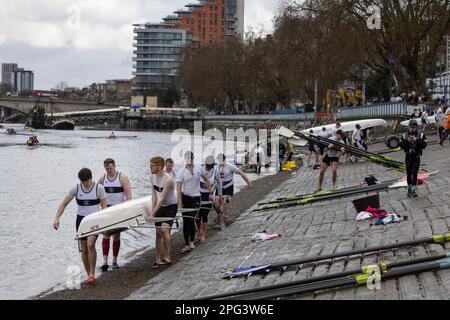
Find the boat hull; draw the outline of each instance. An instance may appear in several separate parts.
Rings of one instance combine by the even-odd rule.
[[[79,227],[77,234],[78,239],[101,234],[112,234],[118,232],[127,230],[133,227],[137,227],[146,223],[145,216],[151,212],[151,196],[145,197],[125,202],[90,215],[83,219]]]

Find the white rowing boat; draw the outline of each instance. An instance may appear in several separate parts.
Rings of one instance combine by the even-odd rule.
[[[428,125],[432,124],[436,124],[436,120],[435,116],[429,116],[427,119],[427,123]],[[408,127],[409,125],[410,120],[407,120],[400,123],[402,127]],[[421,120],[420,118],[416,118],[418,119],[414,119],[418,122],[419,125],[422,124]]]
[[[136,227],[146,223],[145,216],[149,214],[151,209],[151,196],[141,198],[129,201],[108,208],[88,216],[82,220],[77,233],[77,238],[84,238],[84,237],[96,235],[104,233],[113,233],[130,229],[132,227]]]
[[[149,223],[146,218],[151,212],[152,203],[151,196],[140,198],[122,203],[118,205],[107,208],[84,218],[80,224],[77,234],[77,239],[103,234],[110,234],[144,226]],[[177,215],[174,219],[168,218],[154,218],[152,222],[162,222],[170,220],[179,220],[183,218],[182,213],[198,211],[198,209],[179,209]],[[207,204],[211,204],[211,202],[202,202],[201,206]]]
[[[387,127],[387,122],[382,119],[370,119],[366,120],[362,120],[346,122],[341,122],[341,130],[345,132],[353,132],[353,131],[358,123],[363,130],[378,127]],[[275,130],[276,133],[289,139],[289,142],[295,146],[303,147],[307,145],[308,141],[296,136],[295,132],[292,131],[284,127],[280,126]],[[330,125],[325,125],[311,128],[300,131],[304,134],[308,135],[312,129],[313,133],[311,134],[318,136],[322,132],[323,128],[326,128],[327,133],[331,133],[336,124],[328,124]]]

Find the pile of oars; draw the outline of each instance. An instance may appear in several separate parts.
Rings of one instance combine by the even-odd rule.
[[[440,255],[430,256],[402,261],[394,262],[384,262],[374,265],[363,266],[359,269],[290,282],[250,289],[215,295],[201,298],[203,300],[219,299],[234,300],[254,300],[271,299],[320,291],[330,289],[370,284],[377,279],[381,281],[408,275],[431,271],[436,271],[442,269],[450,268],[450,253]],[[421,244],[432,243],[442,244],[446,242],[450,241],[450,234],[444,234],[388,245],[321,256],[312,257],[273,264],[260,272],[266,273],[279,268],[285,268],[291,265],[296,265],[367,253],[380,251]]]
[[[371,247],[350,251],[341,252],[325,255],[316,256],[297,259],[268,264],[261,264],[261,269],[247,273],[243,272],[235,275],[232,271],[236,271],[236,269],[231,269],[223,278],[229,278],[246,276],[250,276],[253,274],[265,274],[275,270],[283,270],[290,266],[298,265],[332,259],[374,252],[389,250],[402,247],[414,246],[419,244],[436,243],[441,244],[450,241],[450,232],[449,234],[439,235],[402,242],[398,242],[393,244],[389,244],[381,246]]]
[[[304,139],[316,145],[328,148],[331,143],[334,147],[332,148],[339,151],[342,147],[348,154],[361,158],[363,160],[372,162],[381,165],[390,169],[397,170],[401,172],[406,173],[406,169],[404,164],[402,162],[392,158],[383,156],[378,154],[366,151],[353,146],[330,139],[313,135],[311,134],[307,135],[301,132],[295,132],[295,134]],[[421,167],[420,172],[422,173],[427,171]]]
[[[400,179],[396,179],[369,186],[361,186],[345,188],[337,190],[316,193],[290,197],[270,202],[259,204],[257,208],[254,210],[255,212],[279,209],[288,207],[306,205],[316,202],[329,200],[374,191],[378,191],[397,188],[406,187],[405,182]]]

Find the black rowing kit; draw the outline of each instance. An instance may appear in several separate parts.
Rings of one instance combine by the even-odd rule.
[[[400,143],[400,147],[405,151],[405,166],[407,175],[408,189],[408,196],[413,197],[417,197],[418,173],[420,169],[421,158],[423,151],[427,146],[427,141],[425,136],[423,133],[416,131],[410,131],[404,134]],[[414,136],[416,140],[412,143],[411,139]]]

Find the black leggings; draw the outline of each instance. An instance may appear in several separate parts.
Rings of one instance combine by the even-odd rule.
[[[205,204],[201,206],[202,208],[199,212],[199,216],[197,217],[197,221],[200,222],[200,221],[203,223],[208,223],[208,216],[212,208],[212,204]],[[208,193],[203,193],[202,191],[201,196],[201,200],[204,202],[208,202],[210,194]]]
[[[195,240],[196,228],[195,219],[197,214],[197,210],[193,210],[192,212],[185,212],[182,214],[183,218],[183,236],[184,234],[185,245],[188,245]],[[191,208],[196,209],[200,207],[200,203],[201,199],[200,197],[193,197],[187,196],[183,194],[182,197],[183,208],[187,209]]]
[[[406,169],[407,173],[407,181],[408,185],[410,185],[417,186],[418,182],[418,174],[420,167],[420,161],[421,163],[420,157],[406,157],[405,162]]]

